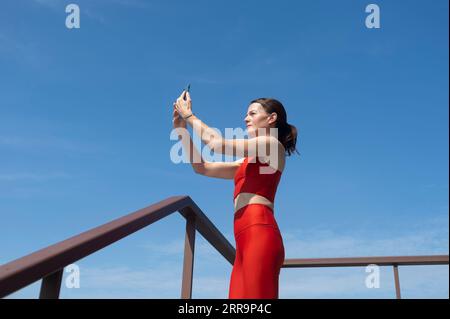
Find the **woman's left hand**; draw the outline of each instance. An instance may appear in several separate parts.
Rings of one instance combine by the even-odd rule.
[[[173,127],[176,128],[186,128],[186,121],[179,116],[174,103],[173,116]]]
[[[176,100],[175,107],[178,113],[184,118],[192,114],[192,103],[189,92],[185,91],[183,91],[179,98]]]

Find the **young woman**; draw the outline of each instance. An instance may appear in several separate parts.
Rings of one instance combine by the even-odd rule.
[[[236,257],[233,266],[229,288],[229,298],[277,299],[280,270],[284,261],[285,254],[282,236],[274,216],[274,201],[276,190],[285,166],[285,157],[297,152],[296,148],[297,132],[296,128],[287,122],[287,116],[283,105],[275,99],[262,98],[254,100],[249,105],[245,119],[249,139],[226,139],[209,127],[192,113],[192,102],[188,92],[183,92],[174,104],[173,117],[174,128],[186,128],[187,124],[191,125],[194,131],[213,152],[230,155],[242,154],[243,158],[233,162],[209,162],[204,160],[194,146],[191,138],[182,138],[183,147],[190,155],[190,161],[195,172],[210,177],[229,179],[234,179],[234,233],[236,244]],[[270,151],[263,156],[258,150],[263,148]]]

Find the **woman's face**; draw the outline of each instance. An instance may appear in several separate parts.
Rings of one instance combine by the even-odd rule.
[[[248,108],[247,115],[245,119],[248,135],[252,137],[256,136],[258,128],[265,128],[274,127],[273,123],[275,122],[274,117],[267,113],[264,109],[260,103],[252,103]],[[271,114],[275,114],[275,121],[276,119],[276,112]]]

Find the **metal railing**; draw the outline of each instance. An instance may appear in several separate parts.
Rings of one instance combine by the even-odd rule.
[[[393,266],[396,296],[398,300],[401,298],[400,283],[398,268],[398,266],[432,265],[442,265],[449,264],[449,255],[432,255],[430,256],[393,256],[371,257],[334,258],[302,259],[286,259],[283,265],[284,268],[298,268],[321,267],[361,267],[370,265],[385,266]]]
[[[181,299],[190,299],[192,295],[193,272],[195,244],[195,235],[197,230],[232,266],[235,258],[235,249],[206,216],[189,196],[175,196],[164,200],[63,241],[8,263],[0,266],[0,299],[35,282],[42,279],[39,298],[46,299],[55,299],[59,297],[64,267],[77,261],[113,243],[178,211],[186,220],[186,229],[184,255],[181,294]],[[436,256],[411,256],[377,257],[337,258],[303,259],[286,259],[282,267],[285,268],[365,266],[371,264],[382,266],[393,266],[397,299],[401,297],[398,270],[399,265],[441,265],[449,263],[449,255],[438,255]]]

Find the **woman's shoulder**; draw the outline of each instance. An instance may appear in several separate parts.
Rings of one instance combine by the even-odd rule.
[[[284,169],[286,160],[286,153],[285,148],[279,140],[274,137],[271,137],[276,144],[276,149],[269,148],[270,155],[260,156],[261,155],[254,156],[250,156],[242,158],[235,162],[243,163],[246,159],[248,163],[254,163],[259,162],[263,164],[266,164],[282,173]]]
[[[272,168],[282,173],[284,170],[286,162],[286,156],[284,152],[280,151],[273,155],[265,156],[261,156],[255,157],[260,163],[265,164],[266,164]]]
[[[272,168],[280,172],[281,174],[284,170],[285,166],[285,157],[284,155],[281,157],[275,158],[271,158],[271,156],[260,156],[258,157],[258,161],[264,164],[266,164]]]

